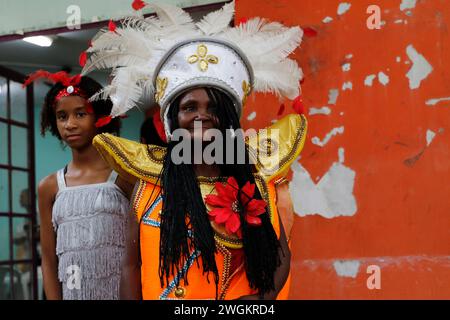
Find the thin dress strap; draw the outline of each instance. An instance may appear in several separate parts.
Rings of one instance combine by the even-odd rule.
[[[108,183],[112,183],[114,184],[116,180],[118,175],[117,172],[116,172],[113,170],[110,175],[107,181]]]
[[[65,177],[64,179],[65,172],[65,168],[63,168],[57,171],[57,182],[59,190],[62,190],[66,188]]]

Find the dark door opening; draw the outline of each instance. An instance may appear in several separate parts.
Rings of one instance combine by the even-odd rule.
[[[22,86],[25,76],[12,70],[0,66],[0,300],[11,299],[37,299],[37,270],[38,260],[36,248],[37,236],[35,177],[34,129],[33,96],[33,86],[23,89]]]

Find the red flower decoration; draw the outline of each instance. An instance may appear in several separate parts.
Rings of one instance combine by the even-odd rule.
[[[225,185],[219,182],[215,184],[217,195],[207,195],[205,198],[205,203],[215,208],[208,212],[209,216],[218,224],[225,224],[225,227],[228,233],[232,234],[236,234],[241,238],[241,230],[240,213],[242,209],[247,223],[254,226],[258,226],[262,223],[259,216],[265,212],[266,202],[263,200],[253,199],[255,191],[255,184],[251,184],[248,182],[240,189],[237,182],[234,177],[230,177]],[[238,200],[238,195],[240,196]]]
[[[138,11],[145,7],[147,5],[144,1],[140,0],[134,0],[132,4],[132,8],[136,11]]]
[[[110,116],[105,116],[107,117],[103,117],[99,119],[98,120],[95,124],[95,125],[97,128],[102,127],[110,123],[112,119],[112,117]]]

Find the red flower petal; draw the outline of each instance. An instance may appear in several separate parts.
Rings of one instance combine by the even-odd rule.
[[[112,116],[105,116],[107,117],[103,117],[99,119],[98,120],[95,125],[97,128],[102,127],[110,123],[112,119]]]
[[[252,199],[246,208],[246,214],[249,215],[256,216],[261,214],[265,212],[265,209],[267,205],[265,201],[263,200],[256,199]]]
[[[83,67],[86,65],[87,59],[87,53],[84,51],[80,54],[79,59],[79,64],[82,68]]]
[[[231,210],[224,208],[214,208],[208,212],[208,215],[215,218],[218,216],[220,216],[220,218],[223,218],[224,214],[226,217],[227,215],[228,214],[226,213]],[[223,211],[224,209],[225,211]],[[226,210],[227,212],[225,212]]]
[[[215,185],[218,195],[224,198],[230,204],[237,200],[237,194],[238,190],[236,190],[228,185],[223,185],[222,183],[218,182]]]
[[[303,103],[302,96],[298,96],[298,97],[294,99],[293,104],[293,108],[296,112],[296,113],[300,114],[304,114],[304,108]]]
[[[230,206],[230,202],[225,200],[223,197],[216,195],[210,194],[205,197],[205,203],[207,203],[209,205],[217,207],[223,207],[227,208]]]
[[[235,213],[233,213],[226,222],[225,226],[227,231],[230,233],[235,233],[239,230],[240,226],[240,220],[239,216]]]
[[[247,181],[247,182],[244,186],[241,191],[241,202],[244,206],[245,205],[253,198],[255,191],[255,184],[251,184],[251,183]]]
[[[108,26],[108,30],[111,32],[115,32],[116,28],[117,28],[115,22],[114,24],[113,20],[110,20]]]
[[[247,215],[245,218],[248,224],[255,226],[260,226],[262,223],[261,219],[259,217],[255,217],[253,216]]]
[[[219,209],[213,209],[217,212],[213,213],[215,214],[215,222],[219,224],[227,222],[231,217],[234,213],[230,210],[232,209],[221,208],[217,208]]]
[[[136,11],[138,11],[145,7],[147,5],[144,1],[140,0],[134,0],[132,4],[132,8]]]
[[[230,177],[229,179],[228,177],[227,184],[230,185],[234,190],[238,190],[239,188],[239,186],[235,178],[234,177]]]

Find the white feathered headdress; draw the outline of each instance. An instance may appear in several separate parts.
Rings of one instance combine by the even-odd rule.
[[[184,91],[197,87],[215,87],[225,91],[233,99],[238,115],[241,116],[243,104],[252,90],[259,92],[269,92],[292,99],[299,95],[302,72],[297,63],[288,57],[300,44],[303,32],[300,27],[286,27],[276,22],[270,22],[258,17],[249,20],[235,27],[229,27],[234,15],[234,2],[230,2],[217,11],[208,14],[199,23],[194,23],[189,14],[180,8],[164,4],[147,4],[156,11],[156,16],[148,17],[128,17],[123,22],[123,26],[112,31],[102,30],[94,38],[88,51],[91,55],[82,72],[82,76],[95,69],[112,69],[112,83],[90,99],[96,99],[110,97],[113,103],[112,117],[120,116],[136,105],[142,96],[150,94],[161,107],[161,113],[167,136],[171,136],[167,115],[171,101]]]

